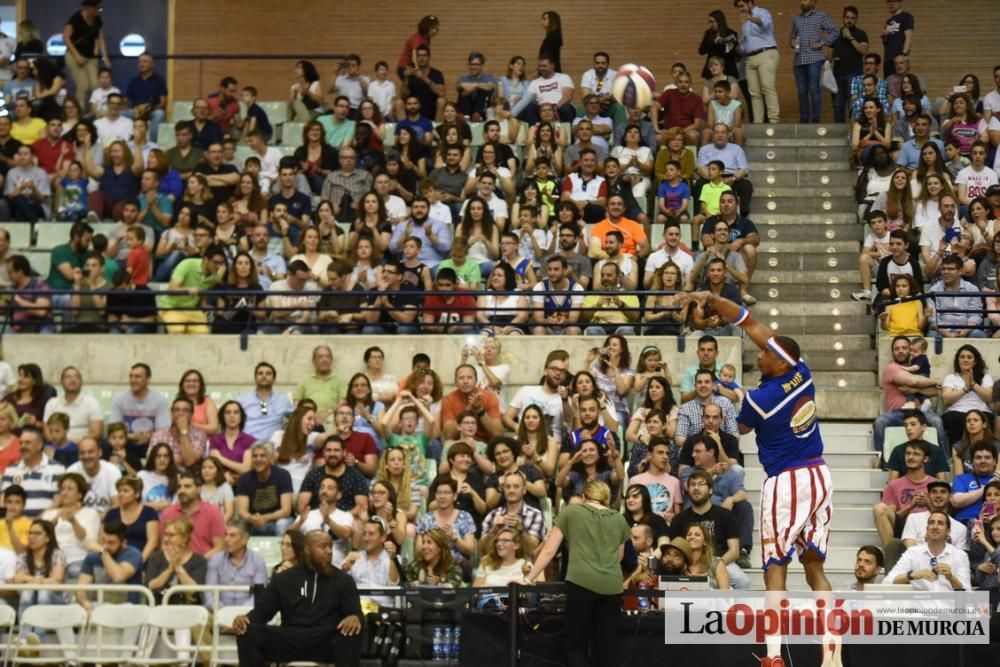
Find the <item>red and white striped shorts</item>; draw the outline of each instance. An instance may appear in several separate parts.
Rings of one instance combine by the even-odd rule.
[[[770,564],[787,564],[797,550],[800,560],[809,548],[825,559],[827,551],[832,511],[832,499],[833,491],[830,470],[824,462],[787,470],[765,480],[761,492],[760,525],[763,566],[765,571]]]

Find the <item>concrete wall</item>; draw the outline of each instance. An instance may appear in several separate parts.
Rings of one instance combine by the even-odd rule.
[[[279,386],[292,387],[311,371],[311,351],[315,345],[323,343],[333,347],[336,373],[346,380],[356,372],[363,370],[362,353],[368,346],[378,345],[386,352],[386,371],[400,378],[409,373],[411,356],[419,352],[427,353],[444,383],[450,384],[466,338],[459,336],[252,336],[247,351],[240,350],[239,338],[234,336],[115,336],[84,335],[36,336],[9,336],[3,340],[3,358],[16,367],[19,363],[34,362],[40,365],[46,378],[57,384],[61,368],[70,365],[80,367],[87,385],[126,387],[129,367],[140,360],[152,366],[154,387],[175,390],[183,371],[195,367],[204,374],[209,390],[253,387],[253,366],[265,359],[277,368]],[[503,337],[504,361],[512,366],[509,396],[522,385],[537,383],[542,374],[545,357],[552,349],[566,349],[570,354],[570,369],[585,369],[587,349],[601,343],[602,339],[583,337]],[[633,367],[642,348],[647,345],[658,346],[678,384],[682,369],[696,362],[696,340],[688,339],[685,353],[677,352],[677,338],[644,337],[631,340]],[[735,338],[719,338],[720,360],[740,367],[741,341]]]
[[[667,82],[671,63],[682,60],[694,74],[698,88],[705,58],[696,53],[711,10],[722,9],[732,27],[739,28],[738,15],[730,0],[708,3],[697,0],[648,1],[548,0],[542,4],[528,0],[454,5],[410,2],[350,3],[310,0],[211,0],[176,0],[173,42],[177,54],[326,54],[355,52],[362,56],[364,73],[370,73],[376,60],[387,60],[393,72],[404,43],[423,15],[433,13],[441,19],[441,31],[432,44],[432,63],[444,73],[450,98],[455,98],[455,78],[466,71],[466,55],[473,49],[486,54],[488,71],[502,76],[509,57],[520,53],[532,67],[543,36],[540,20],[542,10],[559,11],[564,27],[563,68],[578,83],[596,49],[610,52],[613,65],[636,61],[652,69],[661,88]],[[990,88],[992,67],[997,64],[996,27],[1000,22],[1000,3],[995,0],[906,0],[903,6],[917,21],[913,45],[914,70],[926,78],[932,97],[946,93],[966,72],[976,73],[984,82],[984,92]],[[200,93],[214,92],[222,75],[234,75],[241,84],[255,85],[265,100],[287,100],[294,61],[233,60],[177,61],[172,92],[176,99],[188,100]],[[792,18],[799,10],[794,0],[761,0],[760,5],[772,11],[781,54],[778,84],[783,120],[797,118],[797,95],[792,72],[793,51],[786,45]],[[830,14],[838,25],[844,4],[856,5],[860,11],[859,26],[868,33],[873,51],[883,53],[879,34],[887,13],[883,0],[854,0],[845,3],[819,2],[819,7]],[[325,86],[336,75],[334,61],[316,61]],[[823,102],[825,118],[832,116],[828,98]]]

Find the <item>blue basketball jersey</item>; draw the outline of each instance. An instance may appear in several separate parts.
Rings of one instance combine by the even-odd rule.
[[[762,466],[769,477],[775,476],[783,471],[816,461],[823,455],[823,446],[816,414],[815,387],[808,367],[800,360],[796,367],[783,376],[772,378],[763,378],[759,387],[748,392],[738,418],[739,423],[755,430],[758,453]]]

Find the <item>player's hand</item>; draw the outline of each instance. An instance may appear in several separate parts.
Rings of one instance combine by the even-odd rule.
[[[337,628],[343,636],[354,636],[360,634],[361,630],[361,622],[358,616],[354,615],[345,617],[338,625]]]
[[[239,615],[234,619],[232,628],[237,635],[243,635],[246,631],[250,623],[249,619],[247,615]]]

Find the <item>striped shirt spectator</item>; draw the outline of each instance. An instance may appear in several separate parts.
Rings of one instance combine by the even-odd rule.
[[[24,490],[27,497],[23,515],[30,517],[36,517],[51,507],[58,488],[58,480],[65,471],[63,466],[51,460],[42,453],[43,436],[40,430],[34,427],[25,427],[20,435],[21,461],[8,467],[0,480],[0,488],[5,489],[13,485],[20,485]]]

